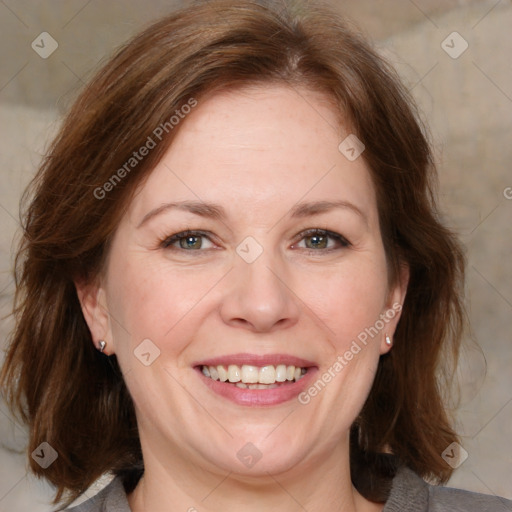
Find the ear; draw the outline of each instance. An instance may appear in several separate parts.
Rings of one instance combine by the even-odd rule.
[[[75,285],[78,297],[85,320],[88,325],[95,348],[99,349],[99,342],[102,340],[106,342],[106,346],[103,353],[111,356],[114,352],[114,347],[111,329],[110,316],[104,288],[99,284],[88,284],[75,281]]]
[[[399,274],[397,281],[389,292],[386,307],[381,317],[385,323],[385,325],[382,331],[380,353],[384,354],[391,350],[393,338],[396,328],[400,318],[407,291],[410,274],[409,266],[405,263],[401,263]],[[386,344],[386,336],[388,336],[391,341],[391,345]]]

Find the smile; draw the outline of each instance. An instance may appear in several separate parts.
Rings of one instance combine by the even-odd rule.
[[[244,365],[240,366],[232,364],[230,365],[224,365],[210,366],[204,365],[200,368],[204,376],[213,380],[233,384],[237,387],[243,389],[272,389],[288,382],[298,382],[307,372],[307,368],[281,364],[276,366],[272,365],[266,365],[261,367],[250,365]]]
[[[277,354],[257,355],[244,353],[221,356],[207,360],[197,361],[193,366],[201,380],[211,392],[238,405],[247,406],[271,406],[297,399],[298,395],[309,385],[318,369],[317,363],[287,354]]]

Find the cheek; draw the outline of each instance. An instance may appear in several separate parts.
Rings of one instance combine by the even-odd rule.
[[[373,326],[383,311],[386,303],[387,293],[387,276],[384,258],[359,257],[357,255],[349,261],[335,269],[304,275],[297,283],[297,294],[318,318],[322,320],[326,328],[330,331],[338,350],[355,338],[367,328]]]
[[[330,343],[328,348],[322,352],[322,364],[317,379],[300,397],[300,403],[312,408],[319,417],[328,417],[336,432],[334,439],[348,429],[359,413],[370,391],[379,362],[382,330],[375,327],[385,309],[387,294],[387,276],[384,258],[367,258],[361,257],[335,272],[331,272],[328,279],[322,279],[318,275],[313,281],[309,280],[301,289],[302,297],[309,297],[307,304],[320,320],[319,325],[324,325],[323,331]]]
[[[188,269],[171,266],[164,258],[156,263],[146,256],[147,255],[137,255],[124,259],[111,271],[109,285],[109,302],[115,340],[123,340],[122,350],[126,345],[134,348],[146,338],[153,340],[157,346],[174,351],[181,350],[180,340],[184,346],[186,341],[185,331],[194,329],[195,322],[190,322],[195,310],[207,292],[220,279],[216,271],[199,273]],[[175,336],[178,331],[180,336]]]

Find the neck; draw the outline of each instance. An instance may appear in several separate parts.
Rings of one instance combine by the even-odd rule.
[[[377,512],[382,510],[383,505],[369,502],[358,493],[351,483],[347,437],[346,441],[321,457],[304,461],[287,471],[279,473],[265,472],[259,476],[249,477],[228,471],[212,470],[189,458],[182,458],[174,451],[171,456],[159,446],[143,445],[145,472],[135,490],[128,496],[131,512],[182,510],[190,512],[239,512],[242,504],[245,512],[254,512],[264,510],[277,510],[284,512],[303,510],[310,512],[333,512],[342,510],[346,512]]]

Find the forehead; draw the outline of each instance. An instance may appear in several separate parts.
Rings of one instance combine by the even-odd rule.
[[[169,149],[138,193],[131,207],[131,214],[138,219],[149,209],[169,201],[201,200],[226,203],[226,207],[241,208],[246,212],[252,209],[261,214],[278,206],[288,208],[301,199],[314,200],[333,200],[348,199],[367,207],[375,202],[373,187],[368,170],[362,157],[350,162],[339,150],[340,143],[351,131],[340,122],[339,113],[328,97],[317,92],[277,85],[254,87],[219,93],[201,98],[196,108],[184,119]],[[376,212],[368,212],[370,218]]]

